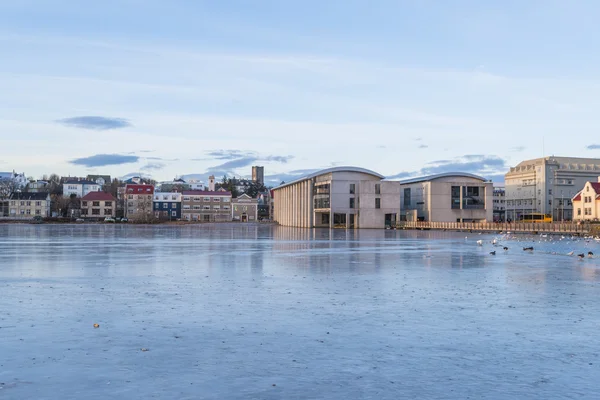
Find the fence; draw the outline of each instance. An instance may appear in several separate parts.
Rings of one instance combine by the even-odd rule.
[[[484,231],[505,231],[527,233],[539,232],[552,233],[585,234],[590,232],[590,224],[561,223],[557,222],[551,223],[492,223],[442,222],[404,221],[398,223],[397,226],[400,229],[416,229],[425,230],[429,229],[442,230],[461,230]]]

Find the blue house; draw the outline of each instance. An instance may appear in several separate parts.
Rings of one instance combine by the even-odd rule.
[[[155,192],[153,199],[153,210],[156,218],[164,220],[177,220],[181,219],[182,213],[182,194],[178,192]]]

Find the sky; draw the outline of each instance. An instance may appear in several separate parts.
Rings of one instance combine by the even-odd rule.
[[[205,179],[207,175],[249,177],[252,165],[264,165],[267,182],[273,185],[325,167],[348,165],[367,168],[393,179],[453,171],[476,173],[500,183],[506,170],[523,160],[550,155],[600,157],[600,95],[600,55],[598,51],[600,2],[581,0],[564,1],[394,0],[363,1],[197,0],[0,0],[0,171],[16,170],[36,178],[52,173],[63,175],[109,174],[114,177],[137,175],[151,176],[159,181],[181,176]]]

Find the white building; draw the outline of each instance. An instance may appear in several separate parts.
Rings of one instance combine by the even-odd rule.
[[[573,209],[571,199],[583,188],[587,181],[595,181],[600,174],[600,159],[587,158],[557,157],[552,156],[520,162],[516,167],[511,167],[509,172],[505,176],[506,198],[506,218],[517,222],[523,214],[536,213],[550,214],[555,221],[569,220],[573,219]]]
[[[203,191],[205,190],[205,186],[204,182],[197,179],[190,179],[185,182],[190,186],[190,190],[198,190]]]
[[[446,222],[493,222],[493,183],[480,176],[467,173],[443,173],[435,175],[400,181],[402,220],[411,221]]]
[[[11,181],[17,190],[18,189],[22,189],[28,184],[28,180],[25,175],[24,173],[18,173],[13,170],[12,172],[0,172],[0,181],[3,180]]]
[[[97,192],[101,190],[101,186],[97,182],[86,180],[66,180],[63,184],[63,197],[69,197],[74,194],[78,197],[82,197],[86,196],[89,192]]]
[[[310,228],[314,227],[345,228],[384,228],[396,223],[400,209],[400,195],[398,182],[390,181],[383,181],[384,176],[366,169],[354,167],[336,167],[317,172],[277,187],[273,191],[274,214],[273,219],[281,225],[286,226]]]
[[[600,220],[600,176],[597,182],[586,182],[582,190],[573,197],[572,201],[574,212],[573,220],[580,221],[596,221]]]

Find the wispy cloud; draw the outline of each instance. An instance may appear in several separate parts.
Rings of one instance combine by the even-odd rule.
[[[79,158],[69,161],[71,164],[83,166],[91,168],[92,167],[96,167],[134,163],[139,160],[139,156],[130,155],[108,154],[98,154],[92,156]]]
[[[486,177],[503,175],[508,168],[505,160],[497,156],[493,155],[488,156],[484,155],[474,154],[465,156],[450,160],[439,160],[427,163],[424,167],[416,171],[404,171],[388,177],[388,179],[399,179],[420,176],[424,176],[450,172],[465,172],[479,175]]]
[[[66,126],[92,130],[109,130],[130,127],[133,125],[126,119],[97,116],[79,116],[70,118],[60,119],[55,121]]]
[[[417,147],[420,149],[424,149],[429,147],[428,145],[422,144]]]
[[[514,146],[516,147],[511,147],[509,150],[513,152],[521,152],[525,150],[525,146]]]
[[[255,152],[251,152],[233,149],[234,150],[218,150],[210,151],[206,153],[209,158],[219,160],[227,160],[224,162],[207,168],[205,173],[217,176],[232,175],[236,169],[247,167],[259,162],[272,162],[286,164],[295,157],[288,155],[261,155]],[[203,159],[194,159],[199,160]]]
[[[141,166],[141,170],[149,171],[154,170],[159,170],[163,169],[166,165],[165,163],[159,162],[155,162],[153,163],[149,163],[142,167]]]
[[[600,149],[600,144],[592,144],[585,147],[589,150],[593,150]]]

